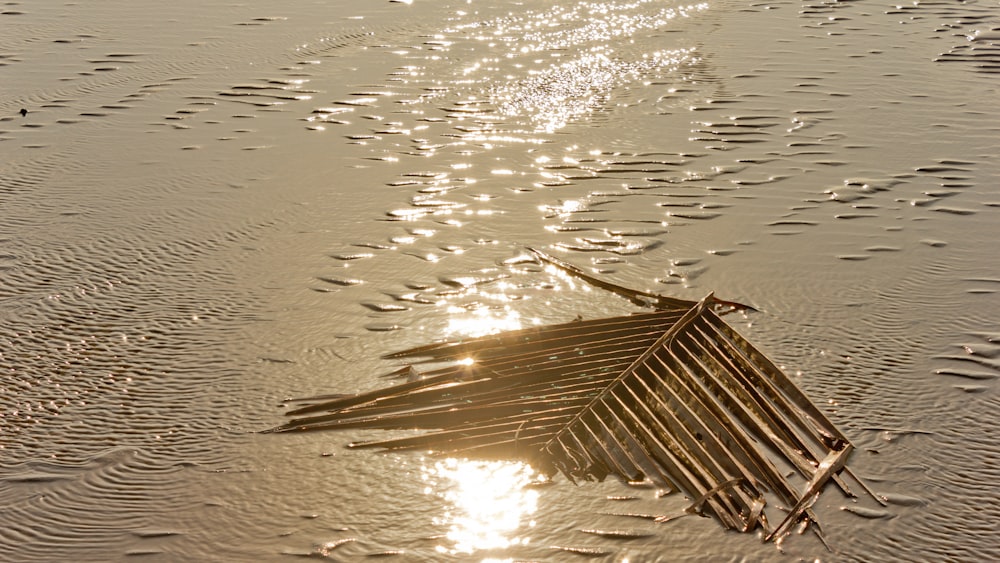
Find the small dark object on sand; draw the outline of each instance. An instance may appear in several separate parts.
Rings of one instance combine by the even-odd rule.
[[[29,111],[23,108],[22,108],[19,113],[20,113],[22,117],[26,116],[28,112]]]

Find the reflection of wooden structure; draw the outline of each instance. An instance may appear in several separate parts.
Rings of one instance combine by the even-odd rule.
[[[311,404],[288,413],[298,417],[275,430],[282,431],[355,428],[422,429],[429,431],[413,436],[350,445],[395,450],[431,450],[450,456],[522,458],[541,470],[560,471],[570,479],[603,479],[611,474],[627,481],[646,480],[663,489],[680,491],[694,500],[690,511],[711,514],[726,527],[746,532],[762,526],[768,540],[782,537],[798,522],[816,521],[810,509],[829,479],[835,480],[845,493],[851,493],[839,477],[854,446],[772,362],[724,322],[712,309],[719,302],[710,295],[698,303],[670,299],[658,302],[663,311],[520,330],[469,340],[430,345],[390,355],[448,364],[422,373],[406,367],[414,380],[381,390]],[[770,526],[764,508],[770,500],[788,511],[777,526]]]

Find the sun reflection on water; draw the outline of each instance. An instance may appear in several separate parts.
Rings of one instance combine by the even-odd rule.
[[[507,281],[490,280],[474,275],[451,278],[448,282],[460,290],[452,298],[442,303],[447,305],[448,323],[444,331],[446,336],[451,337],[474,338],[523,328],[527,324],[539,324],[540,320],[536,318],[525,320],[517,309],[512,307],[511,303],[522,298],[509,293],[517,289]]]
[[[531,539],[525,533],[536,524],[531,518],[537,508],[538,492],[529,486],[541,478],[531,466],[521,462],[459,460],[448,458],[422,468],[425,494],[437,495],[447,501],[448,505],[443,515],[435,519],[435,524],[447,526],[447,545],[436,546],[437,552],[451,554],[470,554],[480,550],[499,549],[528,544]]]
[[[496,310],[485,306],[469,310],[463,307],[451,306],[447,310],[451,316],[448,321],[448,325],[445,330],[447,335],[456,335],[468,337],[476,337],[499,333],[503,331],[516,330],[522,328],[521,315],[507,305],[500,310]]]

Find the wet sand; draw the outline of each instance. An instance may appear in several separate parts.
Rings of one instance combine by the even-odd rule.
[[[9,1],[0,10],[0,390],[0,559],[287,561],[312,554],[348,559],[380,554],[394,560],[580,560],[555,546],[594,551],[608,560],[986,560],[1000,558],[993,524],[1000,520],[998,416],[1000,258],[994,250],[1000,203],[1000,15],[990,2],[941,3],[791,2],[436,3],[335,2],[139,5],[124,2],[44,6]],[[283,421],[284,398],[381,388],[398,364],[379,355],[455,335],[636,311],[634,305],[523,260],[527,246],[538,247],[622,285],[690,299],[714,293],[761,309],[728,321],[781,365],[859,447],[850,465],[890,502],[884,509],[855,503],[830,488],[815,507],[833,554],[812,533],[790,537],[779,549],[697,517],[661,524],[612,514],[678,514],[687,501],[614,482],[573,485],[558,476],[542,487],[525,467],[343,449],[366,433],[256,434]],[[629,530],[627,540],[582,530]]]

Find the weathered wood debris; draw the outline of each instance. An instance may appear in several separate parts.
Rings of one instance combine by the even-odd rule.
[[[724,321],[716,311],[739,305],[708,296],[696,303],[627,289],[594,278],[572,266],[535,250],[542,260],[656,310],[652,312],[518,330],[474,339],[437,343],[388,355],[392,358],[416,358],[440,366],[419,372],[412,365],[402,368],[411,380],[380,390],[315,402],[288,412],[294,419],[273,430],[281,432],[352,428],[421,429],[427,432],[382,440],[350,443],[350,447],[429,451],[448,456],[525,460],[541,471],[562,473],[571,480],[602,480],[611,475],[630,482],[647,481],[666,491],[679,491],[693,500],[689,512],[710,515],[727,528],[745,532],[763,528],[765,541],[783,538],[798,524],[817,523],[811,507],[831,480],[848,496],[855,496],[842,477],[846,475],[871,494],[846,465],[854,446],[776,365]],[[772,523],[773,509],[776,505],[783,513]]]

